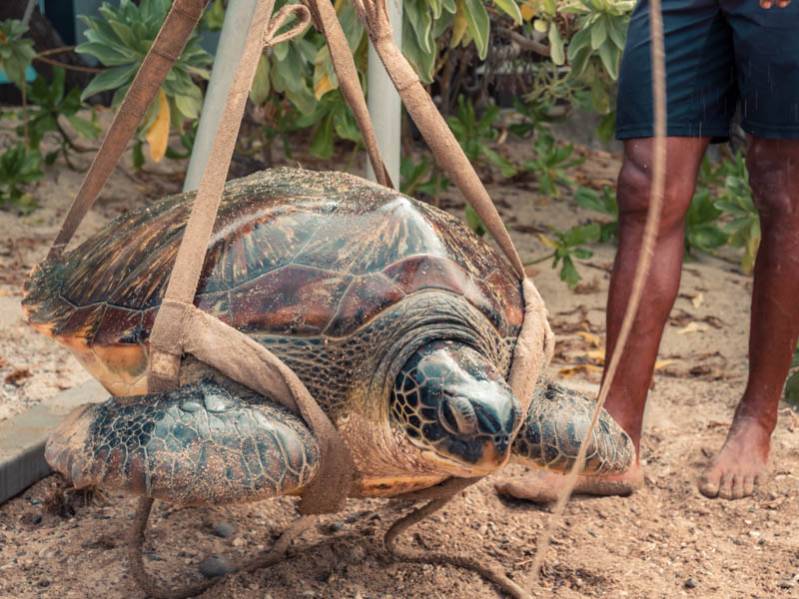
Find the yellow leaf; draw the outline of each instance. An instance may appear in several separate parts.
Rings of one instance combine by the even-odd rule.
[[[168,101],[166,95],[163,90],[159,90],[158,99],[158,111],[152,124],[146,132],[145,138],[149,146],[150,157],[155,162],[160,162],[164,157],[167,147],[169,137],[170,121],[170,111]]]
[[[605,358],[605,353],[603,349],[596,349],[590,351],[585,354],[587,358],[595,362],[600,364],[604,364]]]
[[[681,329],[676,332],[681,335],[686,334],[705,331],[708,330],[708,326],[706,324],[698,322],[692,322],[687,325]]]
[[[550,25],[549,22],[543,19],[538,19],[534,21],[533,26],[535,30],[541,33],[546,33],[549,29]]]
[[[542,244],[551,249],[555,249],[558,247],[556,242],[548,236],[539,232],[538,237]]]
[[[562,378],[571,378],[580,373],[587,374],[600,374],[604,371],[602,367],[592,364],[578,364],[580,365],[570,366],[559,370],[559,376]]]
[[[535,9],[532,4],[528,3],[524,3],[526,4],[521,5],[521,12],[523,20],[528,22],[534,17],[536,13]]]
[[[317,79],[314,85],[314,93],[317,100],[319,100],[327,93],[331,91],[336,87],[330,78],[327,72],[324,72],[321,77]]]
[[[675,363],[675,360],[667,359],[663,360],[657,360],[654,367],[655,370],[660,370],[667,367],[672,364]]]
[[[600,347],[602,344],[602,340],[599,336],[589,332],[583,331],[578,331],[577,335],[594,347]]]
[[[450,43],[450,47],[457,47],[462,42],[468,27],[468,22],[464,5],[462,0],[458,0],[457,5],[457,11],[454,18],[451,38]]]

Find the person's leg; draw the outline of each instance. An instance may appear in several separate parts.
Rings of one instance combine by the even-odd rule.
[[[709,138],[668,138],[667,143],[667,178],[662,216],[655,248],[652,268],[643,292],[639,309],[615,378],[611,385],[606,406],[607,410],[631,437],[638,452],[644,408],[664,327],[678,292],[684,249],[684,217],[692,199],[699,167],[709,142]],[[629,297],[642,243],[650,196],[653,139],[627,141],[625,145],[625,158],[618,184],[619,220],[619,245],[610,284],[607,308],[607,357],[614,351]]]
[[[654,252],[655,260],[645,286],[639,310],[606,404],[608,411],[633,439],[637,452],[639,448],[644,406],[663,329],[678,291],[684,248],[684,218],[691,201],[701,160],[709,142],[708,138],[669,137],[667,141],[667,176],[663,210]],[[619,246],[611,278],[608,303],[607,330],[607,356],[613,351],[630,294],[636,265],[640,253],[650,196],[653,143],[652,138],[626,141],[623,165],[618,179],[619,229]],[[529,478],[501,482],[496,487],[502,493],[536,501],[551,501],[557,494],[563,481],[561,474],[537,473]],[[581,477],[575,492],[589,494],[628,494],[640,485],[642,478],[637,459],[635,466],[627,473],[610,477]]]
[[[705,496],[733,499],[750,495],[765,473],[770,445],[770,438],[776,424],[778,404],[799,334],[799,208],[799,140],[770,140],[751,137],[747,158],[751,187],[760,214],[762,241],[756,260],[752,301],[749,352],[750,372],[745,392],[736,412],[725,445],[700,479],[699,488]]]

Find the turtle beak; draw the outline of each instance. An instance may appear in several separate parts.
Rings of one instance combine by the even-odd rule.
[[[512,438],[520,423],[521,406],[504,382],[491,380],[470,383],[468,390],[446,397],[441,401],[439,409],[439,423],[449,433],[442,449],[456,459],[469,464],[471,471],[490,472],[504,465],[509,460]]]
[[[440,454],[466,467],[470,474],[487,474],[504,465],[510,457],[510,446],[521,416],[521,406],[503,381],[471,381],[467,389],[460,390],[441,398],[438,408],[438,422],[444,432],[436,446]]]
[[[438,470],[449,475],[461,477],[481,476],[491,473],[508,461],[513,440],[521,421],[521,406],[502,376],[484,356],[470,347],[452,342],[435,342],[418,351],[407,363],[396,379],[391,401],[392,420],[402,427],[409,440],[422,451],[425,457]]]

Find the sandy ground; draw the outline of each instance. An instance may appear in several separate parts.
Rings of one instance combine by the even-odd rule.
[[[645,488],[630,498],[576,499],[567,507],[565,521],[555,535],[539,588],[531,587],[530,569],[538,537],[550,517],[548,509],[498,498],[491,485],[496,478],[525,472],[516,465],[472,487],[443,510],[409,532],[401,541],[407,547],[450,551],[497,561],[521,584],[543,597],[723,597],[746,598],[799,597],[799,418],[785,406],[774,438],[772,479],[755,497],[731,502],[704,500],[695,489],[695,477],[723,441],[727,423],[745,383],[750,279],[737,273],[731,263],[705,257],[686,264],[681,293],[665,335],[661,361],[651,393],[643,452],[646,474]],[[0,597],[142,597],[125,569],[125,536],[135,501],[114,495],[88,502],[67,490],[62,480],[52,475],[0,508]],[[295,544],[287,561],[270,570],[235,575],[203,597],[282,598],[317,597],[496,597],[498,592],[475,575],[449,567],[393,563],[380,545],[383,531],[407,508],[377,500],[350,501],[345,512],[323,518]],[[24,273],[41,257],[80,175],[57,170],[35,191],[44,208],[23,219],[0,212],[0,293],[3,297],[0,337],[0,419],[87,377],[71,356],[27,330],[13,313]],[[212,554],[234,560],[268,546],[293,517],[293,502],[287,499],[251,505],[208,509],[178,509],[157,503],[144,559],[151,571],[177,584],[199,577],[198,563]],[[580,268],[585,278],[577,293],[570,291],[544,263],[534,279],[546,300],[559,341],[551,373],[584,390],[596,391],[604,324],[603,308],[613,248],[602,248]],[[589,216],[566,200],[549,201],[522,185],[491,188],[527,261],[546,253],[534,234],[544,225],[565,227]],[[118,173],[83,231],[86,235],[126,207],[175,184],[173,180],[140,184]],[[619,164],[614,157],[595,152],[578,178],[611,183]],[[453,194],[443,205],[459,212],[460,203]]]

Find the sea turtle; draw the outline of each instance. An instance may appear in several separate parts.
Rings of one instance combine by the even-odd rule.
[[[554,384],[542,383],[532,400],[514,397],[506,379],[524,313],[519,279],[499,253],[447,212],[351,175],[278,168],[227,184],[194,304],[265,345],[295,371],[342,434],[357,468],[356,496],[391,496],[436,484],[450,477],[474,477],[491,473],[511,459],[561,470],[571,465],[589,422],[592,402]],[[201,363],[186,358],[179,390],[147,396],[145,379],[149,335],[191,207],[192,194],[180,194],[123,215],[56,263],[46,263],[31,274],[23,304],[28,322],[70,348],[91,373],[115,396],[104,403],[76,410],[47,442],[46,460],[77,486],[104,486],[182,504],[247,501],[300,492],[319,468],[319,446],[304,422],[274,402],[228,380]],[[633,454],[628,436],[605,413],[591,440],[587,471],[621,471],[630,464]]]

